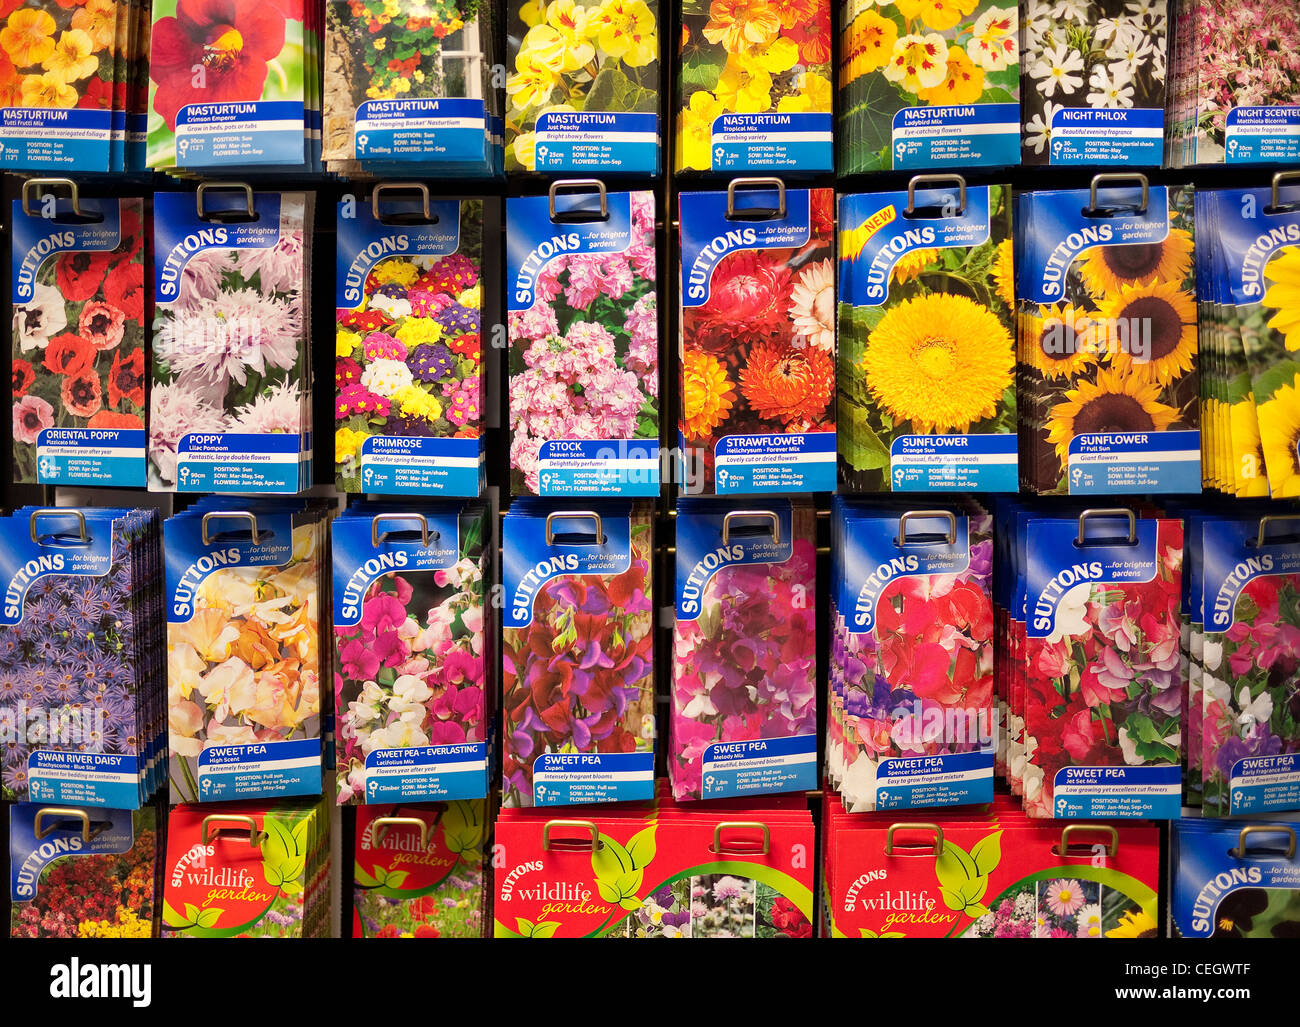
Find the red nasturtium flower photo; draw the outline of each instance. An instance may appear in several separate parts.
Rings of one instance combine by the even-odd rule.
[[[285,14],[274,4],[259,0],[179,0],[176,16],[160,18],[153,27],[150,74],[157,87],[153,108],[174,132],[178,111],[187,104],[260,100],[268,73],[268,65],[285,47]]]

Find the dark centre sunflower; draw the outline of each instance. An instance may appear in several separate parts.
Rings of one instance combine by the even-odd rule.
[[[1103,259],[1107,267],[1113,274],[1122,279],[1134,280],[1155,274],[1159,269],[1164,252],[1162,243],[1140,244],[1102,247]]]
[[[1104,393],[1087,402],[1073,418],[1074,434],[1098,434],[1155,430],[1155,423],[1139,401],[1129,394]]]
[[[1045,322],[1039,336],[1039,348],[1044,356],[1054,361],[1069,360],[1075,356],[1079,348],[1078,334],[1073,324],[1059,319],[1051,319]]]
[[[1177,310],[1166,300],[1158,296],[1144,296],[1126,305],[1121,316],[1132,325],[1149,327],[1149,332],[1141,333],[1149,336],[1150,349],[1148,360],[1155,361],[1173,352],[1180,343],[1184,327]]]

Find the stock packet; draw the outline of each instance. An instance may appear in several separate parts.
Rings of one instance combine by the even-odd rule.
[[[860,0],[841,2],[841,48],[838,73],[838,172],[845,175],[884,170],[1013,165],[1020,163],[1020,47],[1017,5],[1003,0],[963,0],[954,4],[910,2],[880,5]]]
[[[1017,266],[1019,415],[1022,486],[1039,494],[1101,495],[1198,492],[1201,480],[1200,401],[1191,188],[1150,186],[1143,175],[1126,175],[1119,179],[1095,176],[1090,190],[1038,191],[1020,194],[1020,252]]]
[[[627,501],[606,500],[581,507],[519,497],[512,502],[502,523],[503,625],[502,805],[512,807],[631,801],[653,797],[655,756],[653,557],[652,516],[646,507]]]
[[[507,199],[507,303],[510,352],[509,404],[511,492],[547,496],[659,496],[659,344],[654,237],[655,207],[652,190],[607,193],[600,181],[555,182],[548,197],[514,197]]]
[[[478,799],[488,794],[489,659],[492,655],[486,599],[489,569],[490,511],[481,505],[448,503],[436,506],[387,507],[356,503],[332,522],[334,682],[337,734],[337,799],[339,803],[420,802],[437,799]]]
[[[483,200],[430,200],[427,185],[374,185],[369,206],[346,196],[338,206],[335,375],[335,480],[340,492],[478,497],[485,484],[483,433],[487,424],[482,334],[485,297],[491,310],[492,279],[484,280],[483,252],[485,209]]]
[[[829,189],[787,189],[779,179],[752,179],[738,198],[736,180],[723,192],[687,192],[680,195],[680,315],[681,402],[679,422],[680,478],[696,493],[729,493],[834,491],[835,485],[835,301],[833,192]]]
[[[808,500],[769,499],[750,508],[737,501],[682,496],[678,499],[676,525],[676,573],[673,672],[668,768],[675,800],[720,798],[806,790],[816,787],[817,738],[816,575],[815,511]]]
[[[841,482],[860,491],[1017,491],[1017,460],[1014,323],[1010,189],[1005,186],[968,187],[959,174],[914,177],[903,192],[840,195],[837,439]]]
[[[1184,819],[1174,822],[1171,838],[1172,891],[1169,912],[1176,938],[1300,938],[1300,861],[1297,857],[1295,822],[1252,818],[1226,821]]]
[[[452,938],[484,936],[487,880],[484,850],[489,824],[486,799],[417,805],[383,805],[362,807],[357,813],[351,934],[355,938]]]
[[[1026,634],[1023,663],[1026,763],[1042,781],[1037,800],[1024,802],[1029,817],[1081,818],[1176,818],[1180,811],[1184,687],[1180,657],[1184,525],[1176,518],[1137,518],[1130,509],[1088,510],[1076,517],[1033,517],[1026,531]]]
[[[74,185],[70,204],[57,201],[51,190],[65,183],[51,179],[29,179],[12,207],[11,259],[14,270],[11,298],[14,320],[12,339],[13,461],[14,481],[44,485],[138,487],[145,485],[145,413],[149,355],[144,284],[145,228],[143,199],[82,198]]]
[[[148,938],[157,936],[159,922],[160,858],[156,808],[125,810],[63,808],[34,803],[16,803],[9,808],[10,938]]]

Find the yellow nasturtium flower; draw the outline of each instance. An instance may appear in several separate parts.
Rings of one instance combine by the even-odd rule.
[[[751,62],[770,74],[776,75],[792,69],[799,61],[798,45],[785,36],[779,36],[766,46],[744,54],[739,59]]]
[[[725,112],[724,105],[708,91],[698,90],[691,95],[688,106],[683,109],[678,120],[678,152],[681,156],[683,167],[706,171],[711,169],[711,133],[713,122]]]
[[[770,109],[772,104],[771,97],[772,77],[757,61],[733,55],[729,58],[717,82],[717,96],[728,111],[740,114],[762,113]]]
[[[98,52],[108,48],[114,41],[116,29],[116,6],[113,0],[87,0],[86,4],[75,11],[70,23],[72,28],[85,31],[91,38],[94,51]]]
[[[574,59],[565,37],[556,29],[547,24],[541,24],[530,29],[523,38],[520,51],[516,59],[516,68],[525,58],[548,69],[557,75],[575,70],[582,65]]]
[[[625,7],[631,23],[625,34],[626,47],[621,56],[624,62],[631,67],[644,67],[658,60],[658,42],[655,18],[644,0],[634,0]]]
[[[22,68],[42,63],[55,49],[53,34],[56,29],[56,22],[48,12],[40,9],[23,8],[10,14],[5,27],[0,32],[0,44],[15,67]]]
[[[522,52],[516,58],[516,73],[507,79],[506,91],[516,109],[522,110],[547,101],[554,89],[558,78],[558,73],[528,53]]]
[[[945,80],[934,88],[921,90],[918,95],[922,101],[935,105],[956,105],[974,103],[984,91],[985,71],[973,63],[961,46],[953,46],[948,49],[946,65],[947,70]]]
[[[595,49],[586,37],[587,11],[572,0],[554,0],[546,9],[546,23],[557,32],[564,41],[567,49],[566,70],[575,70],[591,61],[595,55]]]
[[[43,74],[24,76],[21,83],[22,106],[44,108],[72,108],[78,103],[78,94],[76,89],[66,83],[60,74],[53,72],[47,72]]]
[[[545,20],[546,12],[546,5],[544,0],[527,0],[518,11],[520,19],[526,26],[531,27],[540,23]]]
[[[888,80],[897,83],[910,92],[918,93],[922,90],[931,89],[941,84],[947,76],[947,43],[940,34],[930,33],[925,35],[911,34],[900,37],[896,42],[889,61],[884,67],[883,73]]]

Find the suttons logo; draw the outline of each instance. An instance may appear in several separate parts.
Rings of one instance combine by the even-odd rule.
[[[409,559],[407,552],[399,550],[380,554],[367,560],[354,572],[345,585],[338,623],[344,625],[356,624],[359,620],[361,613],[361,602],[370,585],[376,580],[387,573],[406,567]]]
[[[45,865],[63,855],[77,854],[82,848],[82,840],[79,834],[55,837],[43,842],[33,851],[27,857],[15,872],[12,893],[13,898],[19,900],[29,900],[36,896],[38,878]]]
[[[1074,565],[1058,571],[1044,587],[1035,601],[1033,625],[1036,632],[1049,633],[1053,627],[1057,607],[1066,592],[1078,584],[1086,582],[1095,582],[1102,578],[1104,571],[1101,561],[1093,561]]]
[[[228,914],[227,921],[240,922],[241,912],[230,908],[230,903],[245,903],[261,908],[270,904],[278,890],[267,885],[261,872],[261,850],[249,849],[249,857],[232,860],[223,858],[219,866],[215,860],[215,845],[195,844],[178,859],[169,874],[169,888],[179,891],[179,898],[192,902],[202,910],[216,905],[222,914]]]
[[[27,591],[33,581],[42,576],[49,574],[62,573],[66,567],[63,553],[41,555],[27,561],[16,570],[10,579],[5,590],[4,613],[6,621],[14,624],[21,618],[23,601]]]
[[[1070,234],[1053,249],[1044,266],[1041,281],[1041,294],[1050,299],[1063,295],[1065,277],[1076,256],[1086,248],[1110,243],[1114,236],[1114,227],[1107,222],[1098,225],[1088,226]]]
[[[76,246],[76,237],[72,231],[64,231],[50,234],[40,239],[28,250],[22,261],[17,274],[16,299],[22,301],[30,300],[34,294],[34,287],[37,271],[46,258],[57,252],[71,250]]]
[[[1207,882],[1198,895],[1193,905],[1191,927],[1199,935],[1207,936],[1213,932],[1214,913],[1223,897],[1230,892],[1238,888],[1259,886],[1262,882],[1262,869],[1256,865],[1247,867],[1235,867],[1217,874]]]
[[[346,274],[343,291],[345,301],[358,306],[364,298],[364,287],[367,275],[372,267],[385,257],[408,253],[410,248],[410,237],[404,233],[371,240],[355,257]]]
[[[1273,555],[1263,554],[1257,557],[1249,557],[1238,562],[1225,576],[1214,601],[1211,623],[1216,630],[1227,630],[1233,623],[1237,598],[1242,589],[1255,577],[1272,574],[1274,566]]]
[[[242,557],[240,549],[234,546],[212,551],[201,556],[192,563],[181,576],[172,592],[172,610],[174,618],[187,619],[192,616],[195,591],[204,579],[218,569],[239,564]]]
[[[1240,273],[1242,282],[1241,289],[1243,296],[1250,299],[1256,299],[1262,296],[1264,289],[1263,270],[1272,254],[1279,248],[1300,242],[1300,222],[1293,222],[1275,227],[1257,236],[1242,257]]]

